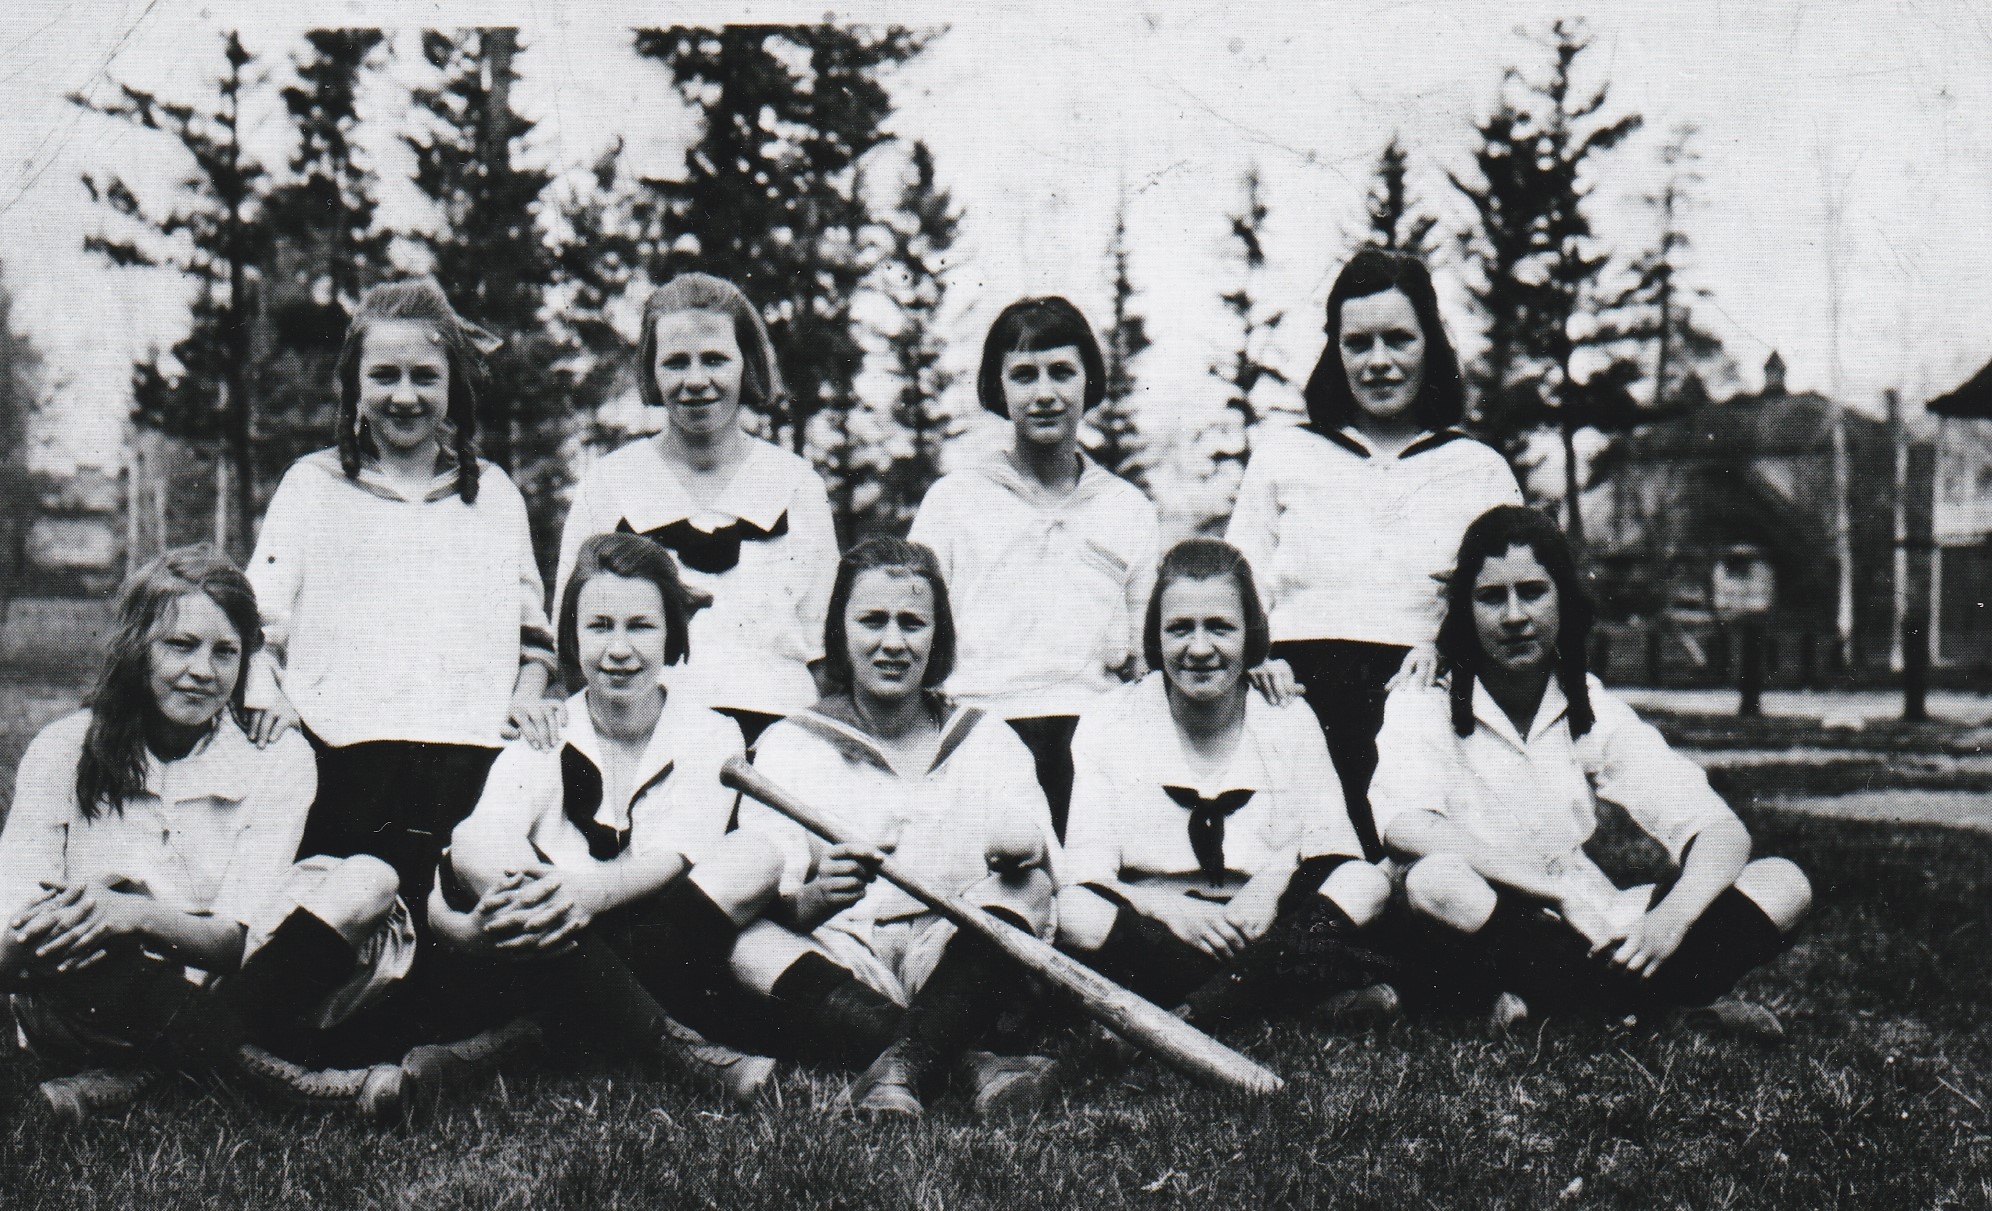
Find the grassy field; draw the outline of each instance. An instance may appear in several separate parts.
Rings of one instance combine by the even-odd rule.
[[[514,1207],[1227,1207],[1231,1206],[1976,1208],[1992,1207],[1992,1045],[1987,948],[1992,915],[1992,837],[1961,831],[1805,819],[1752,806],[1777,790],[1775,773],[1728,786],[1765,851],[1793,857],[1813,875],[1821,903],[1800,944],[1741,991],[1778,1009],[1792,1037],[1776,1052],[1649,1024],[1550,1021],[1496,1043],[1467,1020],[1416,1020],[1373,1035],[1332,1036],[1292,1022],[1240,1031],[1229,1040],[1286,1075],[1289,1092],[1262,1103],[1201,1091],[1149,1066],[1114,1075],[1082,1064],[1052,1111],[1008,1125],[980,1126],[946,1103],[919,1126],[870,1126],[833,1111],[841,1079],[790,1070],[768,1106],[726,1115],[673,1087],[606,1070],[567,1073],[527,1063],[490,1091],[462,1097],[403,1127],[384,1132],[182,1080],[157,1090],[128,1115],[62,1133],[35,1110],[33,1063],[12,1053],[0,1059],[0,1203],[9,1208]],[[60,678],[15,678],[0,720],[0,770],[8,779],[27,727],[64,708]]]

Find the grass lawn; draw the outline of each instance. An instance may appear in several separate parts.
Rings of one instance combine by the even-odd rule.
[[[1419,1207],[1992,1207],[1992,1023],[1986,955],[1992,914],[1992,837],[1970,832],[1809,819],[1754,808],[1771,778],[1729,788],[1764,852],[1793,857],[1815,878],[1820,906],[1798,946],[1740,991],[1778,1009],[1792,1037],[1776,1052],[1679,1031],[1580,1021],[1540,1023],[1503,1042],[1484,1040],[1475,1021],[1419,1020],[1376,1034],[1333,1037],[1290,1023],[1241,1031],[1229,1040],[1287,1076],[1288,1093],[1262,1102],[1202,1091],[1148,1065],[1117,1076],[1082,1066],[1052,1112],[1005,1126],[980,1127],[949,1102],[918,1126],[869,1126],[831,1110],[841,1079],[790,1070],[767,1107],[721,1115],[677,1089],[613,1072],[564,1073],[527,1063],[490,1091],[462,1096],[410,1125],[383,1132],[181,1080],[155,1091],[128,1115],[60,1133],[36,1109],[34,1063],[11,1052],[0,1060],[0,1204],[8,1208],[377,1207],[1200,1207],[1313,1205]],[[10,768],[22,742],[0,722],[0,761]]]

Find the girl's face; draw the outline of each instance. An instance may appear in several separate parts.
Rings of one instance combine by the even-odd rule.
[[[165,722],[191,731],[205,728],[230,701],[242,670],[244,655],[242,637],[224,611],[205,592],[191,591],[181,594],[160,613],[148,642],[148,683],[154,706]]]
[[[413,455],[440,441],[440,429],[447,419],[450,386],[448,361],[436,325],[424,320],[391,319],[372,322],[367,328],[361,349],[359,411],[382,453]]]
[[[584,583],[576,599],[576,649],[590,699],[606,702],[629,701],[657,693],[660,672],[665,663],[667,620],[661,590],[650,580],[600,572]]]
[[[673,427],[685,436],[703,438],[723,433],[737,426],[745,364],[731,317],[719,312],[700,310],[670,313],[656,319],[656,360],[651,370]]]
[[[1075,442],[1084,409],[1087,383],[1083,362],[1077,346],[1067,345],[1035,352],[1010,352],[1003,357],[1001,373],[1006,406],[1014,427],[1018,443],[1058,448]]]
[[[1340,355],[1351,393],[1366,416],[1381,422],[1407,421],[1422,387],[1427,343],[1411,301],[1400,290],[1393,289],[1344,301],[1341,313]]]
[[[1554,581],[1530,547],[1520,544],[1485,562],[1474,582],[1472,604],[1476,634],[1485,655],[1487,672],[1517,677],[1545,674],[1554,658],[1560,623],[1560,600]]]
[[[1199,702],[1216,702],[1235,691],[1243,675],[1246,636],[1245,613],[1238,587],[1229,576],[1206,579],[1181,579],[1170,582],[1162,592],[1159,622],[1163,670],[1171,687],[1184,698]]]
[[[935,633],[935,602],[931,587],[924,577],[905,569],[879,568],[862,572],[854,584],[844,617],[847,652],[852,670],[854,694],[881,703],[897,703],[921,690]]]

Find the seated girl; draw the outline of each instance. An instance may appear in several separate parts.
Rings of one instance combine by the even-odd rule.
[[[1389,700],[1371,797],[1386,846],[1413,859],[1405,886],[1413,909],[1444,928],[1433,932],[1441,978],[1455,990],[1495,996],[1497,1026],[1525,1017],[1529,1005],[1603,1007],[1617,1014],[1671,1006],[1709,1006],[1747,972],[1779,954],[1810,906],[1810,886],[1798,867],[1781,858],[1750,859],[1751,837],[1700,770],[1585,672],[1590,613],[1568,545],[1549,517],[1535,510],[1506,505],[1489,511],[1467,528],[1452,577],[1438,648],[1450,688],[1400,687]],[[1665,850],[1678,868],[1669,885],[1618,888],[1584,849],[1597,830],[1599,801],[1616,803]],[[1700,1020],[1768,1039],[1782,1033],[1769,1011],[1729,1001]]]
[[[438,933],[458,950],[495,961],[459,965],[475,975],[452,977],[453,997],[474,999],[481,983],[498,999],[521,990],[564,1020],[581,1017],[634,1040],[640,1052],[669,1061],[711,1091],[743,1101],[753,1099],[774,1068],[771,1060],[712,1045],[666,1014],[698,1013],[700,992],[731,984],[727,960],[739,928],[759,915],[775,889],[779,857],[757,834],[727,833],[735,797],[717,780],[720,764],[743,750],[739,726],[660,682],[665,670],[686,660],[689,644],[685,595],[669,553],[647,538],[626,533],[596,535],[581,545],[559,609],[559,652],[569,685],[586,687],[569,702],[569,723],[559,750],[540,750],[522,739],[499,754],[473,813],[455,828],[430,907]]]
[[[1207,1026],[1252,1009],[1301,1005],[1370,986],[1378,966],[1360,946],[1361,930],[1381,912],[1391,890],[1386,876],[1365,862],[1321,733],[1304,702],[1275,707],[1251,689],[1246,673],[1265,659],[1269,633],[1249,566],[1237,549],[1216,540],[1192,538],[1165,555],[1146,613],[1144,644],[1152,674],[1087,711],[1074,739],[1074,793],[1058,908],[1061,946],[1110,978]],[[1385,984],[1337,1003],[1356,1015],[1393,1012],[1397,995]]]
[[[412,962],[415,938],[391,868],[374,857],[294,859],[316,787],[312,751],[301,736],[286,735],[259,749],[242,726],[242,673],[261,636],[255,597],[242,572],[209,548],[169,550],[134,573],[120,593],[115,633],[89,707],[46,726],[24,755],[0,847],[0,908],[8,917],[0,942],[0,975],[27,1046],[53,1065],[90,1070],[42,1083],[41,1092],[59,1116],[73,1121],[129,1103],[162,1067],[231,1067],[270,1079],[312,1100],[356,1101],[380,1116],[398,1110],[402,1073],[394,1066],[311,1074],[245,1043],[331,1025],[376,999]]]
[[[748,986],[771,997],[810,1037],[797,1047],[815,1058],[872,1063],[850,1092],[860,1112],[918,1116],[957,1062],[963,1060],[976,1112],[983,1114],[1036,1106],[1051,1089],[1051,1060],[970,1052],[1007,1009],[1028,995],[1026,979],[987,940],[965,934],[904,892],[875,878],[882,850],[933,886],[957,892],[1021,928],[1044,934],[1050,930],[1056,843],[1029,752],[1009,727],[975,709],[954,707],[935,689],[947,676],[954,656],[954,626],[945,583],[929,549],[903,540],[871,539],[844,555],[833,586],[824,640],[830,697],[768,729],[757,747],[755,766],[850,826],[879,849],[828,844],[759,804],[743,804],[742,826],[772,837],[784,853],[778,920],[750,927],[734,954],[735,971]]]

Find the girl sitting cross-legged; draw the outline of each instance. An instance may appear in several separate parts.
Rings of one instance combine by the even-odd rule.
[[[431,905],[436,930],[458,953],[445,987],[485,1015],[543,1009],[585,1050],[597,1029],[611,1042],[667,1062],[704,1087],[740,1101],[752,1100],[771,1073],[773,1061],[711,1044],[676,1019],[711,1014],[703,995],[731,985],[727,961],[739,928],[757,917],[774,892],[780,856],[756,833],[727,832],[735,797],[717,780],[720,764],[743,749],[735,722],[660,684],[660,673],[686,659],[689,645],[685,596],[669,553],[648,539],[625,533],[596,535],[581,545],[559,609],[559,645],[567,681],[586,687],[569,702],[569,723],[558,751],[516,743],[499,754],[474,812],[455,829]]]
[[[1338,994],[1335,1016],[1347,1019],[1394,1013],[1397,994],[1375,981],[1381,964],[1363,945],[1364,928],[1380,913],[1389,895],[1388,878],[1362,858],[1321,733],[1303,702],[1275,707],[1251,689],[1246,673],[1266,657],[1267,625],[1247,563],[1235,548],[1216,540],[1192,538],[1165,555],[1146,615],[1147,678],[1088,709],[1074,739],[1074,798],[1058,905],[1061,946],[1111,978],[1205,1026],[1257,1009],[1304,1006]]]
[[[1751,860],[1751,837],[1702,772],[1584,670],[1590,613],[1567,542],[1545,513],[1512,505],[1491,510],[1470,525],[1460,547],[1437,647],[1449,680],[1445,688],[1403,685],[1389,699],[1371,794],[1380,833],[1389,848],[1412,859],[1405,886],[1412,908],[1435,925],[1422,939],[1423,963],[1440,992],[1495,1000],[1495,1025],[1505,1028],[1534,1008],[1603,1008],[1614,1013],[1713,1006],[1690,1020],[1770,1041],[1783,1033],[1768,1009],[1720,998],[1747,972],[1779,955],[1810,906],[1810,886],[1800,869],[1782,857]],[[1659,884],[1619,888],[1585,850],[1598,830],[1600,801],[1622,806],[1636,826],[1663,846],[1676,869]]]
[[[316,784],[311,749],[295,734],[258,748],[242,726],[243,668],[261,639],[256,599],[241,571],[207,547],[169,551],[133,573],[120,594],[114,635],[88,708],[46,726],[25,753],[0,846],[0,977],[26,1045],[53,1065],[86,1070],[42,1083],[41,1093],[59,1116],[71,1121],[122,1107],[164,1067],[225,1068],[265,1080],[309,1100],[355,1102],[380,1117],[398,1111],[403,1075],[397,1066],[308,1073],[253,1044],[298,1038],[351,1016],[409,970],[416,941],[391,868],[373,857],[294,859]]]

